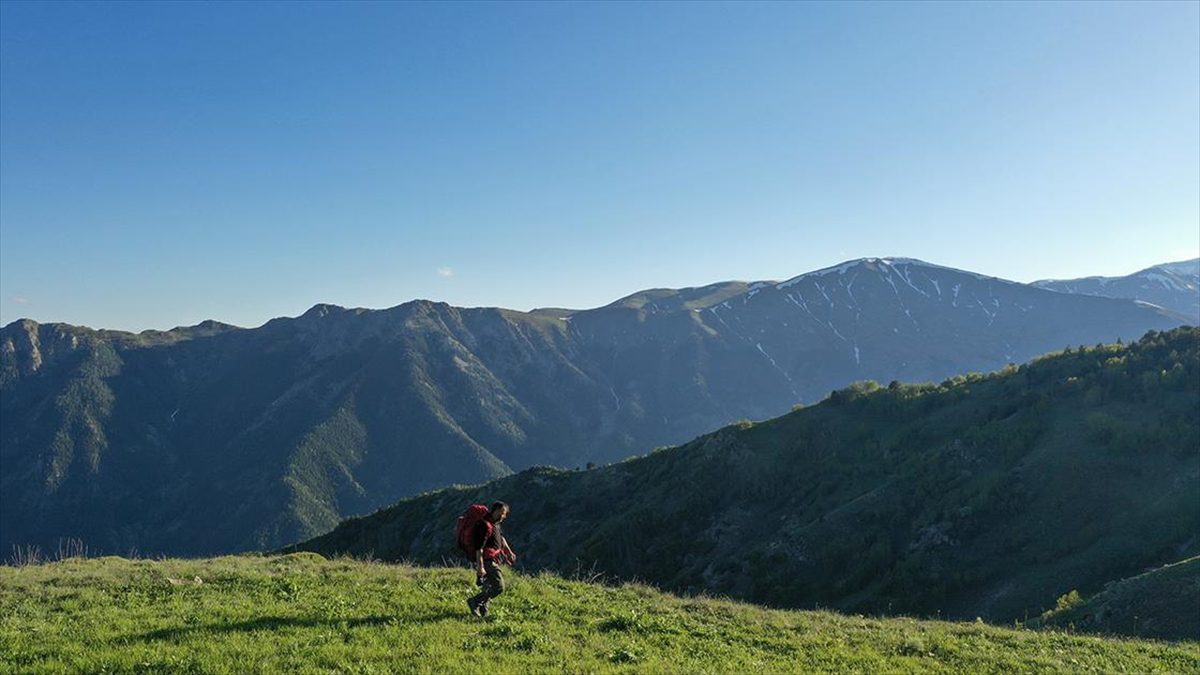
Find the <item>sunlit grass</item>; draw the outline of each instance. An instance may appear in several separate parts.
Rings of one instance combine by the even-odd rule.
[[[847,616],[823,612],[776,611],[721,600],[676,598],[643,586],[606,587],[544,575],[533,577],[510,574],[511,590],[493,602],[493,616],[484,622],[467,615],[464,599],[473,588],[468,570],[387,565],[343,559],[329,562],[312,553],[277,557],[228,557],[200,560],[71,559],[57,563],[0,569],[0,672],[414,672],[635,671],[654,672],[941,671],[1200,671],[1200,645],[1109,639],[970,624]]]

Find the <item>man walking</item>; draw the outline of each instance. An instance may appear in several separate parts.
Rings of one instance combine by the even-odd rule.
[[[477,576],[477,585],[481,586],[480,592],[466,601],[471,614],[485,618],[489,614],[488,602],[505,591],[505,582],[499,564],[505,560],[512,565],[516,557],[503,535],[500,525],[506,518],[510,509],[506,502],[496,501],[489,509],[481,505],[472,505],[460,520],[460,545],[472,556]]]

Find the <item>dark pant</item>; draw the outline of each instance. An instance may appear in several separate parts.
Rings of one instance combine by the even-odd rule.
[[[505,588],[504,579],[499,565],[493,560],[484,560],[484,567],[486,574],[483,581],[482,589],[473,599],[480,605],[486,605],[488,601],[504,592]]]

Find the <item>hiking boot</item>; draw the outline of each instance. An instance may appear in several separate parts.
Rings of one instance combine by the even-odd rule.
[[[487,604],[485,602],[477,604],[477,613],[480,618],[487,618],[489,611]]]
[[[482,605],[473,597],[467,599],[467,603],[470,613],[475,616],[480,617],[486,616],[486,607]]]

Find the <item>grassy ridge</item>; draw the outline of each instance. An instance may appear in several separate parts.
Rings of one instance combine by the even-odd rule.
[[[201,560],[71,559],[60,563],[0,569],[0,672],[460,672],[477,669],[493,672],[732,672],[750,669],[765,672],[857,671],[990,672],[1010,671],[1179,672],[1200,670],[1200,644],[1111,639],[987,626],[906,619],[874,619],[823,612],[770,610],[726,601],[675,598],[643,586],[606,587],[549,576],[512,576],[510,592],[495,601],[492,619],[483,621],[467,616],[463,599],[471,587],[467,570],[387,565],[299,553],[280,557],[229,557]]]

